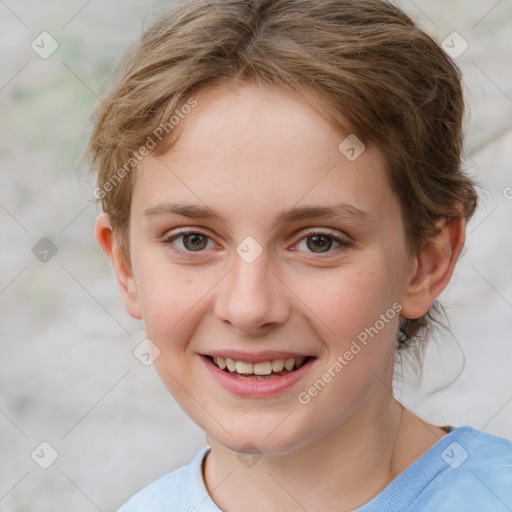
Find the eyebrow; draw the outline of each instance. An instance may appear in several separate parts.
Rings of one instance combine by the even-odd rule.
[[[288,210],[284,210],[276,216],[273,220],[274,225],[306,219],[327,218],[334,218],[349,222],[372,225],[376,222],[374,217],[368,212],[346,203],[339,203],[331,206],[313,205],[299,207],[295,206]],[[144,209],[143,216],[148,217],[170,215],[174,214],[194,219],[220,219],[223,223],[228,224],[227,220],[222,214],[207,206],[192,204],[178,204],[163,202]]]

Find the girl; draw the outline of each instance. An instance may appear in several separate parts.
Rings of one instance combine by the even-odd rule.
[[[431,425],[405,408],[392,395],[395,354],[423,344],[436,313],[436,299],[447,285],[465,241],[465,225],[475,211],[477,199],[473,181],[461,171],[463,101],[460,71],[438,45],[394,5],[380,0],[186,0],[149,27],[121,65],[116,85],[96,111],[88,153],[97,178],[96,196],[104,209],[95,223],[97,240],[113,264],[126,309],[133,317],[143,320],[155,366],[164,383],[188,415],[206,432],[208,444],[190,463],[138,492],[120,511],[245,511],[496,511],[512,509],[512,442],[465,427]]]

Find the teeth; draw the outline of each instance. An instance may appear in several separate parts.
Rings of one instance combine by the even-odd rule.
[[[232,359],[219,356],[215,356],[213,359],[214,363],[222,370],[226,368],[231,372],[236,372],[239,374],[248,375],[267,376],[272,374],[272,372],[279,373],[285,370],[290,371],[300,367],[306,358],[304,357],[281,359],[256,363],[252,363],[241,361],[237,361]]]
[[[240,361],[235,361],[235,366],[237,373],[244,374],[252,374],[253,372],[254,366],[252,363],[248,363]]]
[[[290,358],[285,361],[285,365],[284,365],[287,370],[290,371],[292,370],[295,364],[295,358]]]
[[[272,369],[274,372],[278,372],[282,371],[284,367],[285,361],[281,359],[277,359],[279,360],[272,361]]]
[[[254,368],[253,373],[257,375],[270,375],[272,371],[272,363],[269,361],[265,362],[262,362],[254,364]]]

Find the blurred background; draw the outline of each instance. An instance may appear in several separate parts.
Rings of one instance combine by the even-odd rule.
[[[0,0],[0,235],[3,242],[0,252],[0,511],[114,511],[141,487],[190,460],[206,442],[203,432],[183,414],[151,368],[133,354],[144,338],[142,326],[124,311],[109,263],[95,242],[93,231],[96,208],[91,199],[94,185],[77,172],[76,161],[85,147],[88,117],[104,92],[111,73],[126,48],[137,39],[155,14],[174,2],[72,0],[65,2]],[[441,298],[448,312],[451,330],[434,338],[427,351],[422,380],[410,376],[399,383],[396,393],[403,403],[432,423],[467,426],[512,439],[512,175],[510,163],[512,159],[512,4],[511,0],[473,2],[432,0],[417,2],[406,0],[396,2],[453,55],[463,72],[470,115],[466,119],[466,168],[481,184],[481,202],[475,217],[468,226],[466,247],[450,284]]]

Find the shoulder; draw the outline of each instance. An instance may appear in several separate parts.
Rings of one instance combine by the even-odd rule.
[[[483,474],[483,470],[488,470],[488,473],[495,479],[500,479],[501,476],[510,477],[512,473],[512,440],[489,434],[484,433],[470,427],[460,427],[454,431],[452,436],[447,436],[446,440],[450,442],[441,453],[443,459],[451,469],[455,469],[462,468],[466,471],[477,471]],[[508,480],[509,486],[512,482]]]
[[[429,507],[436,505],[441,510],[461,511],[480,510],[506,511],[512,509],[512,441],[496,436],[480,432],[470,427],[460,427],[441,440],[431,454],[438,459],[431,462],[437,467],[435,475],[418,498],[417,504],[423,503]]]
[[[389,512],[393,511],[410,512],[510,512],[512,508],[512,441],[480,432],[468,426],[464,426],[455,429],[439,440],[415,462],[399,475],[380,493],[365,505],[356,511],[360,512]]]
[[[205,492],[201,474],[201,466],[203,459],[211,448],[205,447],[187,464],[148,485],[138,492],[117,511],[120,512],[182,512],[194,509],[194,503],[199,502],[205,498]]]

